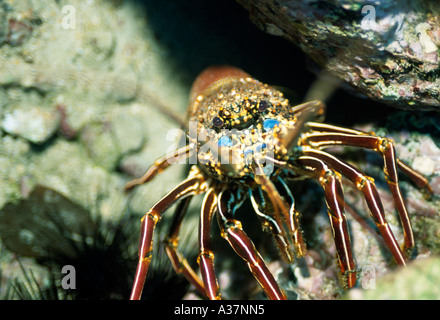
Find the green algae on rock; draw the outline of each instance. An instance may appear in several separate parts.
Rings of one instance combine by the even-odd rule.
[[[343,299],[361,300],[437,300],[440,296],[440,258],[437,256],[427,258],[423,258],[410,263],[407,268],[402,268],[395,272],[376,279],[373,271],[364,279],[365,289],[356,289],[348,292]]]

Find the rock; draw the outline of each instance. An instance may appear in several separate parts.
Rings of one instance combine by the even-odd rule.
[[[133,153],[140,150],[145,142],[147,130],[145,130],[145,123],[139,114],[135,114],[131,111],[137,107],[134,106],[129,108],[125,107],[121,108],[115,108],[100,121],[88,124],[83,129],[80,136],[80,140],[82,141],[91,157],[101,166],[109,170],[115,169],[118,165],[122,158],[128,154]],[[145,109],[143,115],[148,118],[147,112]]]
[[[8,22],[8,32],[6,38],[6,43],[11,46],[19,46],[21,45],[30,38],[33,30],[33,27],[28,23],[24,21],[17,20],[11,17]]]
[[[134,169],[138,175],[164,151],[157,147],[163,144],[167,131],[178,126],[155,110],[155,101],[148,100],[150,96],[159,97],[164,105],[184,109],[188,94],[172,80],[176,75],[175,69],[166,71],[162,50],[154,41],[154,35],[145,28],[146,23],[131,4],[108,5],[101,1],[89,2],[73,1],[66,5],[57,2],[45,4],[28,1],[19,1],[0,5],[0,24],[8,24],[9,19],[16,19],[15,27],[18,31],[21,22],[32,26],[33,30],[13,46],[5,42],[0,48],[0,127],[6,135],[1,139],[12,143],[2,144],[0,161],[14,164],[9,166],[9,172],[0,176],[0,201],[2,205],[21,197],[20,190],[24,188],[25,194],[36,184],[43,184],[62,194],[70,200],[77,201],[87,209],[94,208],[96,204],[78,197],[78,193],[88,193],[91,200],[94,193],[105,199],[118,188],[123,197],[123,180],[131,179],[125,173],[115,172],[127,156],[143,155],[142,168]],[[27,145],[27,150],[24,157],[15,159],[11,148],[19,144]],[[92,190],[102,184],[113,184],[110,189]],[[142,151],[150,146],[148,153]]]
[[[437,256],[418,260],[409,264],[407,268],[403,268],[394,273],[386,275],[380,278],[376,278],[374,272],[372,272],[364,290],[360,289],[356,289],[349,292],[345,295],[344,299],[361,300],[437,300],[440,295],[440,260]]]
[[[59,122],[58,112],[46,110],[40,107],[34,107],[30,106],[27,108],[18,108],[14,109],[10,112],[6,113],[1,123],[3,130],[10,134],[17,135],[35,144],[42,144],[54,134],[58,128]]]
[[[361,0],[303,1],[271,0],[236,0],[248,10],[252,21],[263,30],[278,36],[280,35],[299,46],[309,57],[323,69],[346,82],[347,86],[368,97],[403,109],[420,110],[440,110],[439,48],[440,44],[440,6],[439,2],[381,0],[369,2]]]
[[[54,224],[45,214],[53,218],[67,210],[70,215],[60,226],[77,239],[77,228],[95,228],[96,220],[117,227],[123,217],[133,216],[129,223],[135,225],[132,242],[136,248],[139,218],[155,202],[182,179],[185,166],[178,166],[160,176],[147,189],[146,193],[124,193],[124,183],[140,175],[167,149],[166,132],[179,126],[157,109],[156,100],[171,109],[184,110],[188,94],[175,79],[180,75],[164,57],[163,49],[156,43],[155,36],[137,7],[128,2],[121,3],[102,1],[70,1],[68,5],[62,2],[43,3],[26,0],[0,3],[0,230],[2,245],[20,255],[37,259],[45,257],[52,247],[71,256],[75,255],[64,234],[54,231]],[[0,257],[2,265],[17,264],[5,254]],[[7,279],[2,279],[2,291],[4,283]],[[54,194],[52,198],[43,195]]]

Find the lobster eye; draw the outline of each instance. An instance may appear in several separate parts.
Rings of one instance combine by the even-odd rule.
[[[215,127],[222,127],[224,123],[223,119],[217,116],[215,117],[214,117],[212,122]]]
[[[267,101],[263,100],[262,100],[258,102],[258,109],[260,112],[264,112],[270,105]]]

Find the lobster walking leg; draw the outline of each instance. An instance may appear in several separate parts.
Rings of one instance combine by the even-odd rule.
[[[153,248],[153,232],[162,215],[167,208],[177,201],[191,195],[197,194],[201,192],[200,186],[202,182],[200,177],[190,177],[181,183],[159,201],[145,214],[141,220],[141,229],[139,245],[139,259],[132,291],[130,299],[135,300],[140,299],[144,284],[151,260]]]

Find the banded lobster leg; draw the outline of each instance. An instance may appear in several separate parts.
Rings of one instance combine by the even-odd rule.
[[[203,202],[199,224],[199,245],[200,251],[198,261],[205,289],[205,293],[210,300],[217,300],[221,299],[218,282],[215,272],[214,265],[214,254],[211,245],[211,229],[213,216],[217,209],[218,202],[218,198],[215,190],[211,188],[207,191]]]
[[[235,219],[233,215],[235,198],[233,193],[228,190],[223,190],[219,196],[219,204],[217,214],[218,221],[222,232],[222,236],[228,241],[231,246],[240,257],[247,262],[249,269],[264,291],[270,300],[285,300],[286,298],[284,293],[277,284],[275,279],[267,267],[266,264],[260,254],[255,247],[252,241],[243,230],[241,222]]]
[[[356,267],[352,251],[351,242],[348,229],[347,220],[344,211],[344,199],[340,174],[331,167],[321,160],[315,157],[305,155],[300,157],[296,160],[297,164],[304,170],[306,174],[319,181],[324,190],[328,213],[338,256],[339,263],[343,279],[344,284],[349,288],[353,287],[356,282]]]
[[[141,229],[139,245],[139,259],[137,267],[132,291],[130,299],[135,300],[140,299],[152,256],[153,244],[153,236],[154,230],[162,215],[172,204],[179,200],[181,200],[188,196],[199,194],[205,191],[206,186],[203,176],[199,173],[197,168],[194,166],[188,178],[178,185],[159,201],[145,214],[141,220]]]
[[[373,179],[360,173],[358,170],[341,160],[323,151],[315,150],[308,150],[304,152],[304,156],[312,157],[324,162],[339,172],[347,178],[363,193],[373,219],[391,253],[392,253],[398,265],[406,265],[404,256],[385,217],[385,212],[378,193],[377,189],[374,184]]]
[[[360,147],[374,150],[382,155],[384,162],[384,169],[385,177],[392,195],[401,220],[404,233],[404,247],[407,249],[414,247],[414,238],[410,220],[399,186],[398,181],[397,168],[404,172],[418,187],[423,188],[429,193],[433,193],[426,178],[405,164],[396,157],[393,142],[389,139],[380,137],[357,130],[350,129],[319,123],[310,122],[306,124],[314,131],[306,134],[303,142],[307,145],[320,149],[337,145],[342,145]]]
[[[279,192],[272,181],[264,174],[255,175],[254,180],[258,184],[268,197],[272,205],[274,220],[279,228],[280,237],[287,240],[286,249],[290,251],[289,246],[290,241],[287,237],[291,238],[296,256],[301,257],[305,255],[306,247],[299,224],[299,214],[295,209],[293,200],[293,196],[290,200],[290,204],[287,204],[282,198]],[[258,215],[261,206],[257,206],[256,211]],[[276,164],[278,162],[273,159],[268,159]],[[284,229],[285,225],[287,228],[287,235]],[[287,252],[286,252],[287,256],[293,256]],[[283,183],[283,188],[287,188],[286,187]],[[289,197],[292,195],[288,192]]]
[[[182,274],[197,290],[201,294],[206,297],[205,287],[199,277],[190,265],[184,256],[178,251],[179,235],[180,227],[188,209],[189,204],[193,196],[188,196],[180,202],[176,209],[170,228],[168,235],[165,240],[165,246],[167,254],[172,264],[173,268],[178,274]]]
[[[154,163],[141,178],[130,180],[125,186],[125,190],[128,191],[135,187],[135,186],[143,184],[148,182],[152,180],[156,175],[160,173],[171,165],[183,159],[190,157],[192,153],[192,148],[188,145],[166,155],[156,160]]]
[[[284,180],[280,177],[277,178],[284,195],[284,201],[280,199],[274,200],[280,196],[272,194],[270,198],[267,193],[262,190],[261,185],[249,190],[252,205],[258,217],[262,222],[263,227],[269,230],[275,239],[283,257],[291,264],[294,260],[295,256],[300,257],[304,255],[306,250],[305,245],[303,241],[299,224],[299,218],[300,214],[295,208],[295,202],[293,196]],[[278,205],[287,206],[289,212],[281,215],[276,211],[284,211],[284,208],[274,208],[273,201]],[[275,189],[275,184],[270,189],[278,193],[279,189]],[[268,183],[273,184],[270,181]]]

